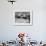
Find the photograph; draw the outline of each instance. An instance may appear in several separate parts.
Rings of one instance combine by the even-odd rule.
[[[27,11],[28,12],[23,11],[21,12],[15,12],[15,24],[18,25],[32,25],[32,13],[31,13]]]
[[[0,0],[0,46],[46,46],[46,0]]]

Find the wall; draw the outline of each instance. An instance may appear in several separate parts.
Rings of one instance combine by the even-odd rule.
[[[39,40],[37,41],[44,40],[42,41],[46,40],[46,35],[45,37],[46,33],[46,1],[44,0],[17,0],[16,4],[15,2],[13,6],[10,2],[8,4],[7,0],[0,0],[0,40],[8,40],[15,39],[17,36],[18,32],[26,32],[30,34],[31,34],[31,38],[35,40]],[[26,10],[24,9],[29,10],[33,10],[33,25],[31,26],[17,26],[9,24],[10,22],[10,20],[11,22],[13,18],[12,18],[15,11],[18,10],[20,10],[18,9],[23,10],[21,9]],[[29,3],[28,4],[28,2],[29,2]]]

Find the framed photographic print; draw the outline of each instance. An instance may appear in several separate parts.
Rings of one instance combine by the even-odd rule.
[[[18,25],[23,26],[32,25],[32,12],[28,11],[19,11],[15,12],[15,25],[17,25],[20,26]]]
[[[16,11],[14,12],[11,22],[12,20],[12,25],[21,26],[31,26],[32,24],[33,19],[32,21],[33,18],[32,15],[32,11]]]

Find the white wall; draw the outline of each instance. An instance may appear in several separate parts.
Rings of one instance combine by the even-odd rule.
[[[13,6],[12,5],[12,4],[7,2],[7,0],[0,0],[0,40],[8,40],[15,39],[17,36],[18,32],[26,32],[32,35],[31,36],[32,39],[40,41],[41,40],[46,40],[46,0],[17,0],[16,4],[15,2]],[[24,9],[29,10],[33,10],[33,25],[31,26],[16,26],[9,24],[10,20],[11,22],[13,18],[12,18],[15,11],[18,10],[23,10],[21,9],[26,10]]]

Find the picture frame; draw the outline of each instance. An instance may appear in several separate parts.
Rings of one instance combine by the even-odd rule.
[[[15,11],[13,15],[13,17],[11,21],[12,21],[12,25],[19,26],[32,26],[33,22],[33,11]]]

